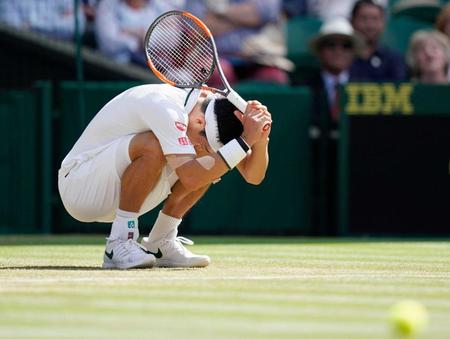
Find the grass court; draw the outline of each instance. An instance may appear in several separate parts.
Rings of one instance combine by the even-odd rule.
[[[196,244],[190,249],[200,254],[208,254],[212,260],[211,266],[203,269],[156,269],[121,271],[105,271],[100,268],[104,249],[104,237],[98,236],[1,236],[0,244],[0,338],[254,338],[394,338],[387,320],[389,309],[393,303],[405,299],[420,301],[429,311],[430,323],[422,338],[450,338],[450,241],[370,239],[203,237],[194,237]]]

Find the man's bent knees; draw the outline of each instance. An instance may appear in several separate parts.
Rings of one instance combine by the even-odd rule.
[[[134,136],[129,145],[129,155],[132,162],[125,171],[121,179],[121,187],[119,207],[121,210],[135,212],[139,212],[146,198],[154,188],[157,183],[166,164],[166,160],[158,140],[152,132],[146,132]]]
[[[160,163],[162,167],[166,162],[165,157],[158,139],[156,137],[153,132],[145,132],[135,135],[130,143],[129,148],[129,155],[132,162],[141,157],[148,158],[152,160],[156,163]]]

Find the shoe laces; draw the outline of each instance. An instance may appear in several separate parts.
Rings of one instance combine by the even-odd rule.
[[[177,236],[175,240],[181,243],[182,244],[190,245],[194,245],[194,242],[192,240],[182,236]]]
[[[176,251],[181,254],[184,255],[188,254],[189,255],[193,254],[183,245],[193,245],[194,243],[193,241],[185,237],[179,236],[178,236],[173,240],[174,242],[174,246]]]
[[[133,239],[129,239],[126,241],[121,243],[122,246],[118,246],[120,256],[121,255],[125,255],[133,253],[137,253],[136,252],[140,254],[143,253],[140,251],[144,250],[145,252],[145,248],[138,243],[134,240]]]

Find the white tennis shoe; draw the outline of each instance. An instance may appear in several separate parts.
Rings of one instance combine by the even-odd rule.
[[[106,246],[102,268],[107,269],[119,269],[142,268],[151,268],[155,263],[155,257],[137,242],[132,239],[125,240],[119,239],[111,240],[107,238]]]
[[[154,255],[156,259],[155,264],[156,267],[173,267],[171,268],[180,267],[204,267],[210,265],[210,258],[207,256],[194,254],[184,247],[183,244],[190,245],[194,245],[193,241],[184,237],[166,238],[153,242],[148,237],[144,237],[141,244],[144,247]]]

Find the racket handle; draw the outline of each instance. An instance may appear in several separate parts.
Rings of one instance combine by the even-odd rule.
[[[234,105],[243,113],[245,112],[247,106],[247,102],[236,92],[234,90],[230,90],[230,92],[227,96],[227,99]],[[271,123],[266,123],[268,124],[264,125],[262,130],[265,132],[266,131],[271,127]]]
[[[236,92],[234,90],[230,90],[230,91],[227,96],[227,99],[243,113],[245,112],[247,106],[247,102]]]

